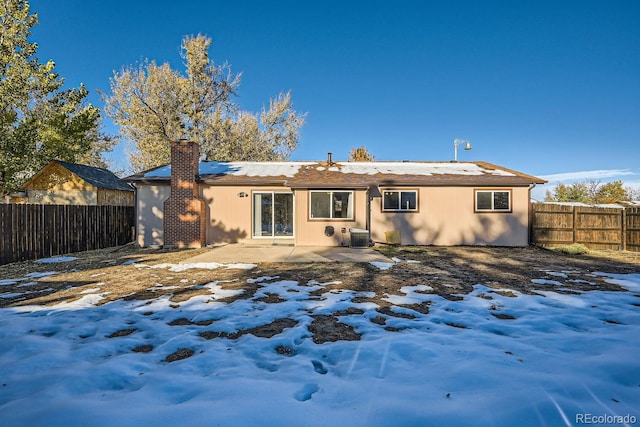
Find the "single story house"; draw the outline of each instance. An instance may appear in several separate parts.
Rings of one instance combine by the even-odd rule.
[[[323,246],[360,245],[375,242],[399,243],[407,245],[470,245],[527,246],[530,241],[530,191],[537,184],[546,183],[542,179],[485,162],[334,162],[329,154],[327,161],[237,162],[200,162],[198,144],[187,141],[172,143],[172,163],[125,178],[136,187],[137,243],[141,246],[165,245],[186,247],[235,242],[256,242]]]
[[[12,196],[14,203],[46,204],[103,205],[134,206],[134,188],[129,184],[120,180],[116,175],[106,169],[56,160],[52,160],[20,187],[20,192]]]

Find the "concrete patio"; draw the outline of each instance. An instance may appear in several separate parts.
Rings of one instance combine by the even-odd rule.
[[[213,247],[208,251],[183,261],[183,263],[205,262],[238,263],[292,262],[394,262],[371,248],[358,249],[347,247],[328,247],[306,246],[272,245],[244,244],[239,243],[237,244],[230,244]]]

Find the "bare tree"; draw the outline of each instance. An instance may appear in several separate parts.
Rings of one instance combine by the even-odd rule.
[[[366,162],[373,161],[375,156],[369,152],[364,145],[362,147],[356,148],[351,149],[348,161],[353,162]]]
[[[158,65],[153,61],[146,60],[137,68],[129,67],[115,73],[111,81],[111,94],[105,97],[107,114],[119,125],[124,136],[135,144],[130,160],[134,170],[148,169],[169,162],[170,141],[185,138],[199,143],[204,157],[208,160],[285,160],[296,147],[299,139],[299,130],[305,122],[305,114],[298,113],[293,106],[290,93],[281,93],[269,101],[269,108],[257,113],[242,111],[234,99],[240,84],[241,75],[234,75],[226,62],[218,66],[208,55],[212,40],[204,35],[184,37],[182,44],[182,57],[185,67],[185,74],[172,69],[169,64]]]

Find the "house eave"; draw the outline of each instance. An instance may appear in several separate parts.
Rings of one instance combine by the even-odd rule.
[[[228,179],[221,180],[220,177],[210,178],[205,177],[201,177],[197,181],[202,184],[206,184],[216,186],[283,186],[287,186],[287,181],[280,179],[237,179],[239,180],[232,179]]]
[[[377,184],[373,183],[371,185],[361,184],[357,185],[341,184],[332,184],[315,183],[311,184],[292,184],[287,186],[292,189],[328,189],[363,190],[368,190],[371,186],[375,186]]]
[[[170,177],[154,177],[150,178],[142,177],[128,177],[123,179],[123,181],[129,183],[133,185],[140,184],[147,184],[151,185],[156,184],[164,184],[168,185],[170,182]]]

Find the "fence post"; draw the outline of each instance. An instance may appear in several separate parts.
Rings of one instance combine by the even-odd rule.
[[[626,211],[627,207],[623,208],[621,213],[622,217],[622,231],[621,236],[622,244],[621,246],[623,251],[626,251],[626,243],[627,239],[626,232],[627,232],[626,227]]]
[[[573,216],[572,223],[572,227],[573,243],[577,243],[577,224],[578,214],[576,206],[573,206],[572,209]]]

